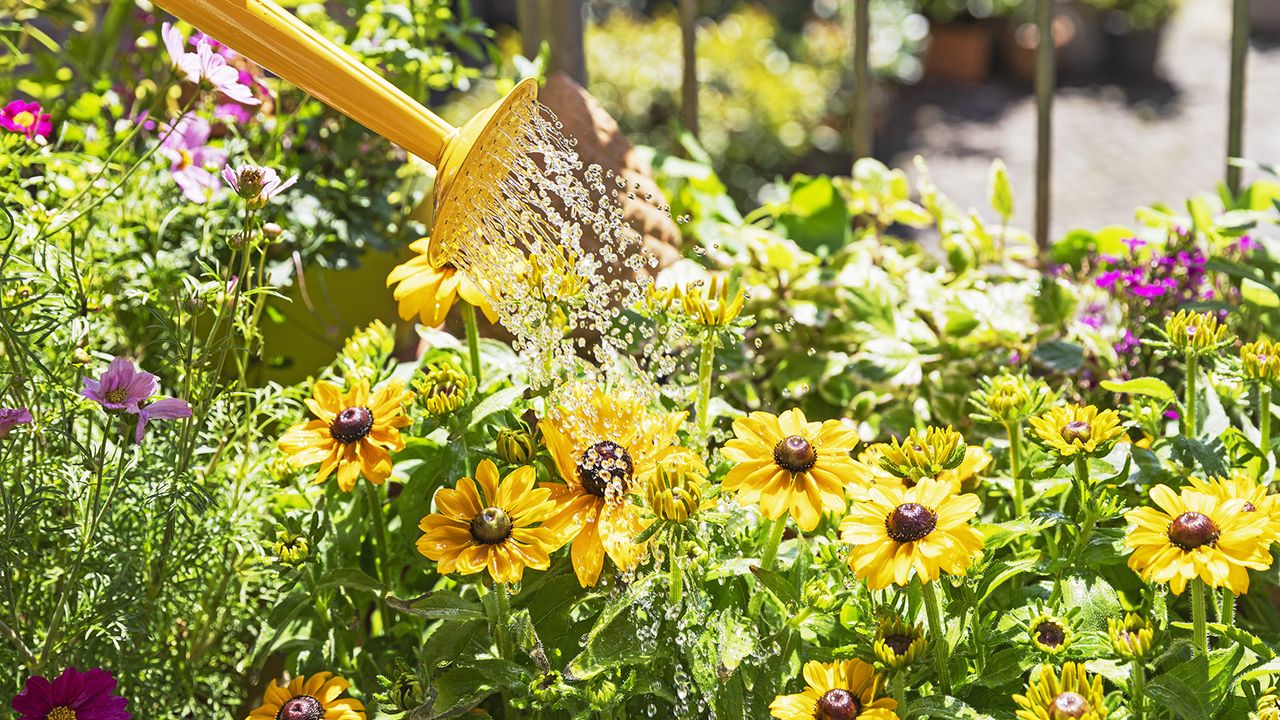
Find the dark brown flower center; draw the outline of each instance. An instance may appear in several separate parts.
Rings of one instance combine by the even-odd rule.
[[[806,472],[814,466],[817,460],[817,451],[806,438],[796,435],[791,435],[778,442],[773,451],[773,456],[776,464],[780,467],[793,473]]]
[[[1035,629],[1036,640],[1042,645],[1049,648],[1055,649],[1061,646],[1065,641],[1066,635],[1065,630],[1062,626],[1055,622],[1049,621],[1043,621]]]
[[[472,518],[470,525],[470,532],[475,541],[482,544],[495,544],[503,542],[511,535],[513,524],[509,516],[503,509],[496,507],[488,507]]]
[[[893,651],[896,656],[902,656],[906,654],[914,640],[911,636],[899,634],[891,634],[883,637],[882,642]]]
[[[1071,718],[1083,718],[1090,710],[1089,702],[1081,695],[1071,691],[1065,691],[1052,698],[1049,709],[1054,720],[1065,720]]]
[[[358,442],[368,435],[374,425],[374,419],[369,407],[350,407],[338,414],[330,425],[330,433],[332,438],[346,444]]]
[[[1215,544],[1221,533],[1218,528],[1208,516],[1198,512],[1191,511],[1182,513],[1170,525],[1167,532],[1170,542],[1181,549],[1189,551],[1203,546]]]
[[[1069,443],[1079,441],[1083,443],[1089,440],[1091,433],[1091,425],[1086,421],[1078,420],[1070,422],[1063,426],[1060,433],[1063,440]]]
[[[325,713],[324,707],[316,698],[305,695],[300,695],[292,698],[282,705],[276,716],[276,720],[323,720]]]
[[[634,469],[633,461],[626,449],[611,441],[602,441],[596,443],[586,450],[579,459],[576,467],[582,487],[592,495],[603,498],[611,494],[619,495],[628,491],[632,481]]]
[[[927,536],[936,528],[937,516],[935,512],[928,508],[917,503],[904,503],[896,508],[886,519],[886,527],[889,537],[899,543],[905,543],[917,541]]]
[[[833,689],[826,692],[819,700],[815,707],[814,716],[815,720],[851,720],[858,717],[862,708],[860,700],[852,693],[843,689]]]

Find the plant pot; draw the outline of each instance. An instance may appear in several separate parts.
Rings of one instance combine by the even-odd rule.
[[[1107,48],[1100,21],[1096,15],[1070,5],[1059,5],[1056,9],[1051,30],[1055,45],[1056,76],[1060,78],[1073,79],[1089,78],[1096,74],[1106,56]],[[1034,81],[1038,40],[1038,33],[1034,23],[1010,20],[1001,32],[999,45],[1004,72],[1011,81],[1022,84],[1030,84]]]
[[[989,79],[993,41],[991,28],[988,24],[979,22],[958,22],[938,23],[931,21],[929,43],[924,60],[923,79],[928,80],[973,83],[983,82]]]
[[[1164,29],[1163,25],[1151,29],[1136,29],[1123,33],[1108,32],[1109,58],[1110,69],[1122,80],[1134,82],[1148,82],[1158,79],[1157,65]]]
[[[1280,3],[1273,0],[1254,0],[1250,5],[1250,20],[1252,32],[1257,35],[1272,38],[1280,38]]]

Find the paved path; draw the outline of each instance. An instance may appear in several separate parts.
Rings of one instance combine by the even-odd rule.
[[[1230,0],[1187,0],[1166,33],[1160,59],[1164,84],[1150,87],[1091,86],[1062,88],[1055,103],[1055,144],[1053,228],[1056,235],[1072,228],[1132,223],[1135,207],[1154,202],[1178,203],[1192,194],[1213,190],[1222,179],[1226,132],[1230,21]],[[968,88],[920,87],[909,91],[908,134],[889,150],[893,164],[908,168],[915,153],[928,158],[937,185],[963,205],[985,207],[985,179],[990,159],[1003,156],[1010,169],[1019,201],[1015,223],[1030,229],[1033,199],[1035,110],[1032,96],[996,83]],[[1280,162],[1280,45],[1255,42],[1249,55],[1245,157],[1267,163]]]

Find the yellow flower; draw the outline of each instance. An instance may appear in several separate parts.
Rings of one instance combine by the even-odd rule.
[[[694,454],[679,453],[672,455],[660,462],[645,484],[645,494],[646,502],[656,518],[670,522],[683,523],[699,511],[703,504],[703,490],[706,480],[707,468]]]
[[[457,410],[466,400],[471,387],[471,377],[450,362],[436,362],[423,367],[422,376],[416,383],[416,388],[428,413],[433,416],[447,415]]]
[[[914,572],[924,584],[937,579],[942,570],[955,575],[965,572],[984,545],[983,535],[967,523],[979,510],[979,499],[974,495],[952,495],[949,483],[924,477],[915,487],[904,490],[889,486],[872,487],[866,502],[858,503],[840,525],[841,539],[853,546],[848,559],[851,569],[873,589],[881,589],[893,584],[906,586]]]
[[[435,502],[438,512],[424,517],[418,526],[425,534],[416,542],[419,552],[437,563],[441,574],[457,572],[466,576],[486,569],[495,582],[511,584],[520,581],[525,567],[544,570],[550,565],[549,554],[564,544],[559,532],[544,522],[558,510],[547,488],[535,488],[536,472],[530,465],[517,468],[499,481],[497,466],[486,458],[477,467],[475,480],[463,477],[454,489],[442,488],[436,493]]]
[[[607,389],[597,383],[582,381],[567,386],[539,427],[564,484],[548,484],[560,509],[550,523],[562,529],[566,537],[574,537],[571,554],[576,575],[583,588],[597,583],[606,553],[620,570],[628,570],[639,564],[645,548],[633,539],[649,525],[638,506],[627,497],[655,471],[657,463],[675,454],[692,454],[675,444],[684,413],[654,414],[640,394],[627,389]]]
[[[1179,495],[1165,485],[1156,485],[1149,493],[1157,508],[1141,507],[1125,514],[1132,527],[1125,541],[1127,547],[1134,549],[1127,564],[1146,581],[1169,584],[1174,594],[1181,594],[1190,580],[1198,577],[1211,587],[1226,587],[1236,594],[1245,594],[1249,585],[1248,569],[1264,570],[1270,565],[1269,539],[1266,535],[1268,519],[1264,514],[1244,512],[1246,501],[1238,498],[1220,502],[1212,496],[1192,490],[1184,490]]]
[[[879,697],[882,680],[871,665],[858,658],[830,663],[810,661],[802,668],[806,686],[802,693],[777,696],[770,706],[771,715],[780,720],[848,720],[855,717],[861,720],[898,720],[896,700],[888,697]]]
[[[406,321],[418,316],[422,324],[432,327],[441,325],[458,297],[482,310],[489,322],[496,322],[498,318],[485,293],[466,273],[449,264],[439,268],[433,267],[428,260],[429,238],[423,238],[409,245],[416,254],[411,260],[394,268],[388,276],[386,283],[387,287],[397,284],[394,293],[401,319]]]
[[[1032,645],[1042,652],[1050,655],[1054,655],[1065,651],[1074,639],[1074,635],[1068,622],[1063,618],[1047,613],[1041,613],[1031,621],[1028,627],[1028,633]]]
[[[391,382],[376,390],[371,398],[367,379],[357,378],[345,396],[334,384],[318,380],[313,389],[313,397],[304,401],[316,419],[290,427],[279,442],[279,448],[296,468],[321,463],[313,482],[322,484],[336,468],[338,485],[345,493],[352,490],[360,474],[375,484],[382,484],[392,472],[392,460],[388,451],[398,451],[405,446],[398,430],[412,423],[403,413],[401,405],[412,397],[399,382]]]
[[[1042,411],[1054,399],[1054,394],[1043,380],[1030,378],[1022,374],[1015,375],[1004,372],[998,375],[985,377],[979,381],[979,390],[975,391],[970,400],[976,410],[974,418],[993,423],[1019,423],[1023,420]]]
[[[730,287],[730,283],[722,276],[713,276],[709,282],[701,282],[685,286],[681,292],[682,305],[686,315],[694,324],[706,327],[725,327],[734,322],[742,310],[746,296],[740,287]]]
[[[284,688],[273,679],[265,691],[263,704],[250,713],[249,720],[279,720],[283,718],[299,718],[331,720],[365,720],[364,707],[360,701],[347,697],[340,697],[349,686],[347,681],[328,672],[321,672],[308,678],[296,677]]]
[[[1060,679],[1051,666],[1045,665],[1040,667],[1038,676],[1030,682],[1025,695],[1014,695],[1013,699],[1020,709],[1015,712],[1018,720],[1103,720],[1109,712],[1104,701],[1105,696],[1101,676],[1090,678],[1083,664],[1068,662],[1063,665]]]
[[[925,651],[927,643],[921,624],[909,625],[898,619],[881,620],[878,625],[873,647],[873,651],[877,659],[887,667],[898,669],[906,667],[918,661]]]
[[[902,486],[902,481],[882,468],[884,443],[877,443],[868,446],[859,452],[853,465],[854,471],[846,485],[846,492],[851,499],[858,500],[864,498],[872,486],[879,484],[887,484],[897,486]]]
[[[937,478],[943,471],[958,467],[964,459],[966,446],[961,435],[949,426],[944,428],[930,426],[922,433],[913,428],[905,438],[891,441],[883,445],[881,462],[882,468],[900,479],[909,488],[923,478]]]
[[[1112,618],[1108,618],[1108,633],[1113,649],[1119,657],[1126,660],[1141,659],[1147,656],[1151,649],[1154,632],[1154,627],[1150,620],[1133,613],[1127,613],[1122,622]]]
[[[1275,688],[1270,688],[1258,699],[1256,711],[1253,717],[1257,720],[1280,720],[1280,699]]]
[[[1258,512],[1268,517],[1266,533],[1272,541],[1280,540],[1280,495],[1268,494],[1268,486],[1256,482],[1245,473],[1235,473],[1231,478],[1213,477],[1206,481],[1195,477],[1190,479],[1191,489],[1213,496],[1220,504],[1233,499],[1245,500],[1242,512]]]
[[[975,490],[980,483],[982,472],[993,462],[993,458],[982,446],[967,446],[961,464],[953,469],[945,470],[939,474],[938,479],[950,482],[954,493]]]
[[[310,553],[310,546],[309,541],[305,536],[292,533],[286,530],[282,529],[277,531],[276,542],[271,546],[279,562],[290,565],[297,565],[306,561]]]
[[[1215,316],[1209,313],[1180,310],[1166,318],[1165,325],[1163,333],[1169,345],[1182,352],[1197,355],[1201,355],[1214,351],[1229,341],[1226,326],[1221,324]]]
[[[1090,455],[1105,453],[1124,432],[1119,415],[1113,410],[1099,410],[1094,405],[1081,406],[1077,404],[1054,407],[1043,415],[1029,419],[1034,438],[1048,449],[1065,459],[1072,458],[1079,453]]]
[[[842,512],[846,506],[843,487],[858,471],[849,454],[859,441],[855,431],[836,420],[809,423],[800,409],[791,409],[778,416],[763,412],[752,412],[749,417],[736,419],[733,425],[735,437],[725,445],[722,456],[735,464],[722,481],[723,489],[737,493],[737,501],[743,505],[759,503],[763,516],[773,521],[789,512],[799,528],[806,531],[814,529],[822,518],[823,511]]]
[[[1244,374],[1249,379],[1270,382],[1280,381],[1280,347],[1270,341],[1264,340],[1260,340],[1243,345],[1240,352]]]

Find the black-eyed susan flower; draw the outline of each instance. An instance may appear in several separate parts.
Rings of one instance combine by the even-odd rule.
[[[289,565],[298,565],[304,563],[310,555],[310,542],[306,536],[293,533],[285,529],[277,530],[276,539],[271,547],[276,557],[281,563]]]
[[[365,720],[364,708],[361,702],[353,698],[341,696],[350,685],[347,681],[328,672],[322,672],[306,678],[296,677],[286,686],[281,686],[273,679],[264,694],[264,703],[250,713],[249,720]]]
[[[1151,650],[1154,633],[1154,625],[1149,619],[1134,613],[1127,613],[1122,621],[1112,618],[1108,618],[1108,634],[1113,650],[1122,660],[1139,660],[1145,658]]]
[[[735,436],[723,449],[723,456],[735,464],[722,481],[723,489],[736,493],[737,502],[745,505],[759,504],[763,516],[774,521],[789,513],[800,529],[808,531],[816,527],[825,511],[840,512],[845,509],[844,485],[853,478],[856,468],[849,454],[859,441],[856,432],[840,421],[808,422],[800,409],[791,409],[778,416],[759,411],[734,421],[733,427]]]
[[[1252,380],[1273,383],[1280,379],[1280,346],[1268,340],[1259,340],[1242,345],[1240,352],[1243,372],[1246,377]]]
[[[982,446],[970,445],[966,449],[961,463],[956,468],[944,470],[937,478],[951,483],[954,493],[976,490],[981,481],[981,474],[993,461],[993,457]]]
[[[868,446],[858,453],[853,464],[853,471],[846,483],[846,491],[850,498],[857,500],[863,498],[872,486],[879,484],[902,485],[901,480],[892,474],[883,469],[882,464],[884,443],[875,443]]]
[[[1041,666],[1036,677],[1031,680],[1024,695],[1014,695],[1013,699],[1019,708],[1016,712],[1018,720],[1101,720],[1107,717],[1109,711],[1105,704],[1102,680],[1100,676],[1090,677],[1083,664],[1069,662],[1062,665],[1061,676],[1049,665]]]
[[[1031,643],[1037,650],[1048,655],[1056,655],[1066,650],[1074,639],[1074,634],[1067,619],[1049,613],[1041,612],[1031,620],[1028,626],[1028,636]]]
[[[904,490],[888,486],[877,486],[871,489],[865,502],[857,503],[840,525],[841,539],[852,545],[848,560],[851,569],[873,589],[881,589],[893,584],[905,586],[914,573],[924,584],[937,579],[942,571],[954,574],[964,573],[984,546],[982,533],[968,525],[979,509],[979,499],[974,495],[953,495],[949,483],[924,477],[914,487]]]
[[[682,306],[689,321],[698,326],[711,328],[728,326],[736,320],[742,309],[745,301],[745,294],[740,287],[732,286],[724,276],[715,275],[708,281],[702,281],[684,286],[680,293]]]
[[[699,459],[688,453],[676,453],[657,463],[655,471],[649,477],[644,487],[646,503],[655,518],[670,522],[683,523],[703,508],[703,492],[706,482],[707,469]]]
[[[1230,477],[1213,477],[1207,480],[1193,477],[1189,480],[1192,488],[1215,498],[1221,503],[1234,499],[1245,500],[1241,511],[1250,513],[1255,512],[1265,515],[1268,519],[1266,532],[1272,541],[1280,540],[1280,495],[1269,494],[1267,484],[1261,484],[1245,473],[1235,473]]]
[[[499,457],[505,462],[516,465],[528,463],[532,459],[540,445],[539,438],[526,426],[522,424],[518,428],[502,428],[497,431],[495,438],[495,449]]]
[[[474,574],[486,569],[496,583],[519,583],[526,568],[545,570],[550,564],[549,555],[564,543],[559,531],[544,522],[558,510],[550,489],[536,487],[536,471],[530,466],[519,467],[500,480],[496,465],[486,458],[477,466],[474,480],[466,477],[459,480],[455,488],[441,488],[434,497],[437,512],[423,518],[418,527],[425,533],[417,542],[417,549],[427,558],[437,562],[440,573]]]
[[[1216,316],[1210,313],[1179,310],[1166,318],[1162,333],[1164,342],[1154,344],[1163,345],[1188,355],[1203,356],[1221,348],[1231,341],[1226,326],[1220,323]]]
[[[877,659],[885,666],[894,669],[901,669],[917,662],[923,655],[928,644],[921,624],[910,625],[896,618],[882,620],[878,625],[873,645],[873,651]]]
[[[434,362],[424,367],[415,387],[428,413],[434,416],[448,415],[463,405],[467,398],[471,388],[471,378],[462,370],[450,362]]]
[[[1150,490],[1150,496],[1156,507],[1141,507],[1125,514],[1131,527],[1124,544],[1133,551],[1127,564],[1147,582],[1168,583],[1174,594],[1181,594],[1189,581],[1198,577],[1211,587],[1226,587],[1238,595],[1247,592],[1249,584],[1248,569],[1263,570],[1270,566],[1269,538],[1266,532],[1269,518],[1261,513],[1244,511],[1246,501],[1238,498],[1220,502],[1212,496],[1191,489],[1176,493],[1167,486],[1158,485]]]
[[[1256,710],[1253,715],[1254,720],[1280,720],[1280,696],[1275,688],[1269,688],[1259,699],[1256,706]]]
[[[313,397],[304,401],[316,419],[290,427],[279,442],[279,448],[296,468],[320,463],[314,482],[323,483],[336,469],[338,485],[345,492],[351,492],[361,474],[373,484],[382,484],[392,472],[392,461],[389,451],[398,451],[405,446],[398,430],[412,423],[403,412],[402,405],[413,397],[399,382],[389,382],[371,393],[366,379],[356,378],[345,395],[337,386],[325,381],[318,381],[313,388]]]
[[[1120,417],[1114,410],[1100,410],[1092,405],[1072,404],[1053,408],[1040,416],[1030,418],[1033,438],[1048,450],[1063,459],[1072,459],[1082,454],[1087,456],[1105,454],[1124,432]]]
[[[471,277],[451,264],[438,268],[433,267],[428,259],[429,238],[421,238],[409,246],[416,254],[411,260],[394,268],[388,276],[386,286],[397,285],[393,293],[398,305],[399,316],[406,321],[416,317],[426,326],[433,327],[441,325],[458,298],[481,309],[490,322],[497,322],[497,316],[484,291]]]
[[[1030,378],[1024,374],[1013,374],[1005,372],[998,375],[985,377],[979,381],[979,388],[970,398],[970,403],[975,407],[974,419],[1001,424],[1020,423],[1028,418],[1041,412],[1054,400],[1054,394],[1043,380]]]
[[[677,432],[684,419],[684,413],[655,413],[640,393],[624,388],[609,389],[598,383],[585,381],[568,384],[552,401],[548,416],[538,426],[564,484],[547,484],[559,509],[555,517],[549,521],[573,539],[571,558],[579,583],[586,588],[599,580],[606,554],[620,570],[632,569],[644,555],[644,546],[633,539],[650,524],[639,506],[628,499],[655,470],[658,462],[676,454],[691,454],[688,450],[677,446]]]
[[[961,435],[949,426],[945,428],[929,426],[922,433],[913,428],[905,438],[892,440],[881,447],[881,464],[883,469],[902,480],[908,488],[923,478],[936,478],[945,471],[958,467],[965,458],[966,446]]]
[[[806,663],[802,672],[807,686],[798,694],[777,696],[770,706],[772,717],[785,720],[898,720],[896,699],[880,696],[883,681],[871,665],[858,658],[830,663],[814,661]]]

